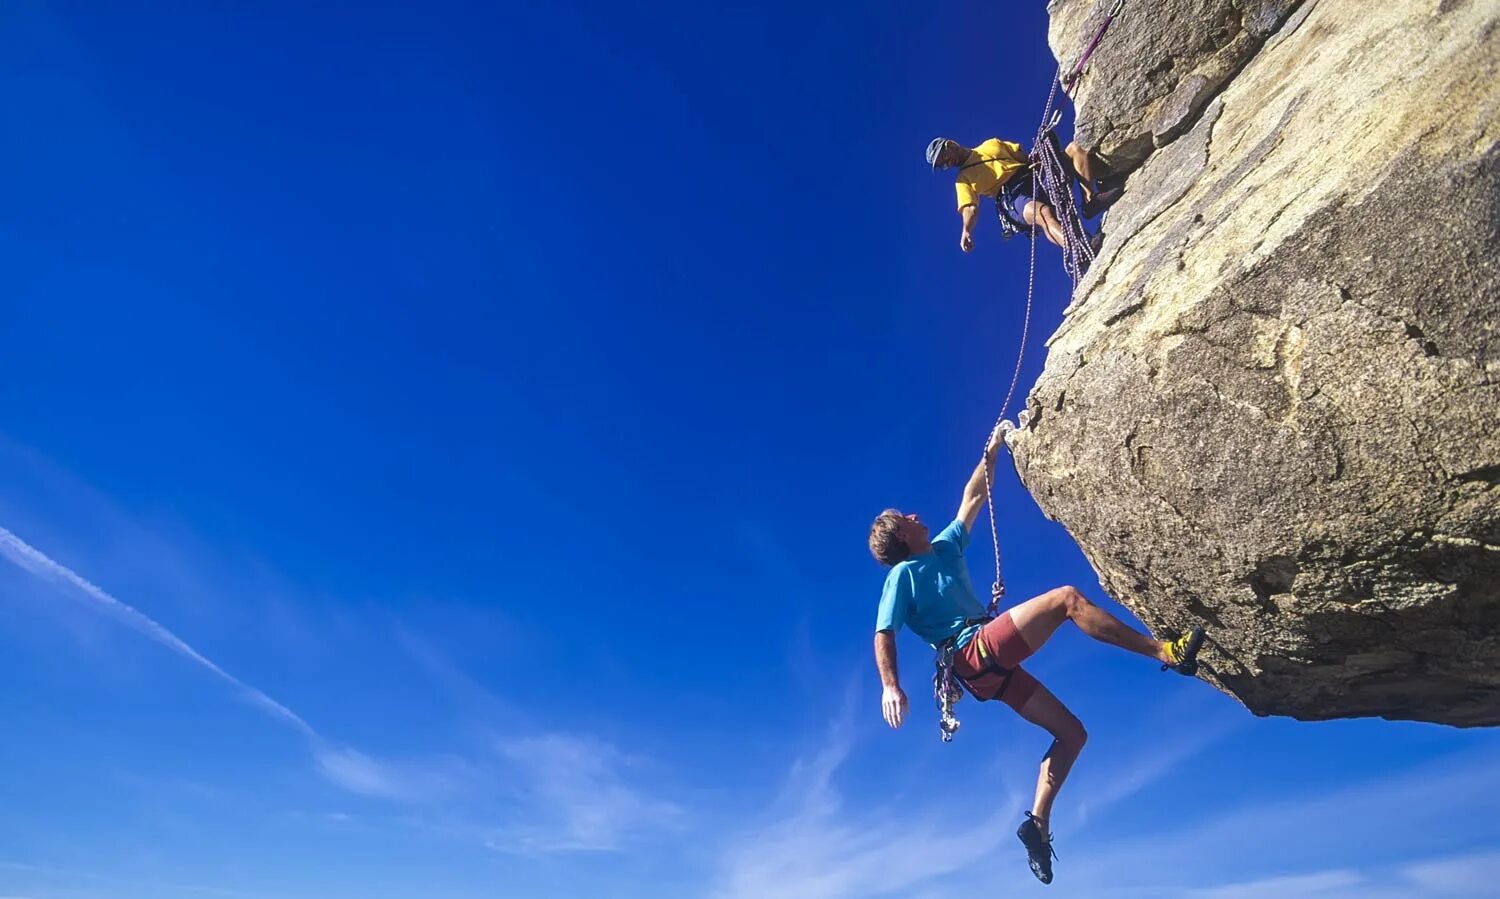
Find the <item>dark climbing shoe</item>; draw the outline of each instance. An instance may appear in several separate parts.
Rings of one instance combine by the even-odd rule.
[[[1089,245],[1093,257],[1097,258],[1101,251],[1104,241],[1104,235],[1102,231],[1093,233],[1089,238]]]
[[[1198,669],[1197,656],[1204,638],[1204,630],[1200,627],[1195,627],[1183,636],[1167,644],[1166,653],[1170,661],[1162,666],[1162,670],[1172,669],[1183,675],[1190,676],[1196,675]]]
[[[1082,215],[1086,218],[1094,218],[1118,200],[1123,193],[1123,189],[1119,186],[1095,191],[1091,197],[1085,200],[1082,206]]]
[[[1025,820],[1017,831],[1017,836],[1026,848],[1030,868],[1033,874],[1044,884],[1050,884],[1053,878],[1052,861],[1056,856],[1051,844],[1051,834],[1044,834],[1037,820],[1031,813],[1027,811]]]

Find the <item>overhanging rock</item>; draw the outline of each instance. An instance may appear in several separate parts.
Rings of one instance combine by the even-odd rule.
[[[1079,134],[1139,166],[1106,223],[1106,245],[1053,338],[1044,372],[1027,401],[1033,421],[1014,443],[1019,472],[1044,511],[1074,534],[1108,591],[1163,635],[1200,623],[1209,628],[1208,678],[1258,713],[1317,718],[1373,716],[1473,725],[1500,723],[1500,358],[1495,334],[1500,285],[1500,1],[1480,0],[1371,4],[1346,0],[1159,0],[1148,15],[1129,0],[1080,84]],[[1103,9],[1081,0],[1053,0],[1053,45],[1081,49]],[[1241,37],[1204,38],[1204,27],[1227,16]]]

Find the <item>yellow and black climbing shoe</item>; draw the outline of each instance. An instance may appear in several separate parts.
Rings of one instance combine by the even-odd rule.
[[[1166,651],[1169,661],[1162,666],[1162,670],[1172,669],[1183,675],[1190,676],[1196,675],[1198,669],[1197,656],[1204,637],[1204,630],[1200,627],[1194,627],[1186,634],[1166,644]]]
[[[1017,830],[1017,836],[1026,848],[1030,869],[1042,884],[1050,884],[1053,878],[1052,860],[1057,856],[1051,845],[1051,835],[1044,832],[1037,818],[1027,811],[1025,820]]]

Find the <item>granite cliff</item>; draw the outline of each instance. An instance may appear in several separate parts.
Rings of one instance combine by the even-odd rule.
[[[1500,0],[1436,0],[1375,4],[1344,0],[1127,0],[1076,88],[1077,137],[1128,178],[1126,193],[1106,217],[1104,248],[1050,340],[1045,370],[1026,400],[1031,422],[1012,439],[1018,472],[1042,509],[1074,535],[1108,591],[1160,634],[1207,626],[1206,678],[1256,712],[1310,719],[1370,715],[1475,726],[1500,724],[1500,349],[1495,338],[1500,278]],[[1072,65],[1110,3],[1052,0],[1050,40],[1061,64]]]

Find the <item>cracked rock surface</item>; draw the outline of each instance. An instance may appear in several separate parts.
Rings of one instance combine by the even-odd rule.
[[[1495,333],[1500,311],[1500,0],[1431,0],[1386,5],[1339,0],[1159,0],[1149,17],[1129,0],[1079,83],[1079,132],[1137,168],[1106,222],[1106,245],[1051,340],[1045,370],[1027,400],[1032,420],[1012,444],[1020,476],[1046,513],[1073,533],[1108,591],[1163,637],[1200,623],[1209,630],[1204,676],[1255,712],[1311,719],[1370,715],[1475,726],[1500,724],[1500,352]],[[1052,44],[1080,52],[1109,3],[1052,0]]]

